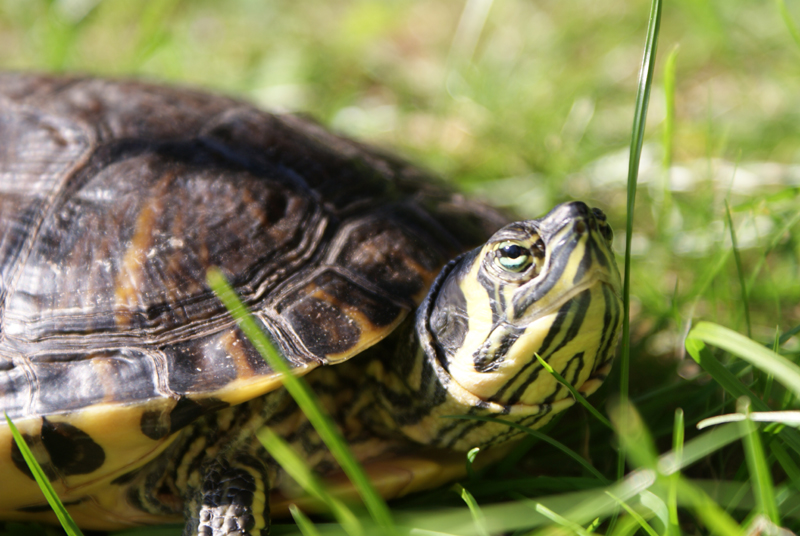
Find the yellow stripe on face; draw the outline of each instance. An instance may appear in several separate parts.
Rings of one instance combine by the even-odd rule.
[[[514,378],[489,397],[490,400],[505,404],[518,404],[529,405],[544,402],[551,403],[568,395],[555,378],[545,371],[532,354],[537,353],[576,388],[580,388],[593,372],[596,359],[606,357],[598,355],[602,344],[607,339],[606,330],[603,320],[607,306],[602,286],[596,286],[585,290],[570,300],[555,312],[529,325],[508,352],[508,361],[522,363],[514,373]]]

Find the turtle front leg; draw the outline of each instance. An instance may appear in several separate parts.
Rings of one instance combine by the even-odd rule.
[[[269,505],[268,498],[269,480],[265,463],[251,456],[245,455],[225,460],[215,460],[206,464],[201,472],[203,476],[202,482],[199,487],[191,492],[185,504],[187,524],[184,531],[184,536],[265,536],[269,533]]]

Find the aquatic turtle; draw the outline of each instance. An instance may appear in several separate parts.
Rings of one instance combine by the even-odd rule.
[[[336,465],[271,368],[257,354],[205,282],[207,270],[216,265],[225,274],[294,371],[305,376],[383,493],[391,497],[446,481],[463,462],[463,450],[506,443],[520,434],[501,420],[536,428],[573,403],[571,396],[534,358],[536,352],[584,394],[593,393],[608,373],[621,321],[620,278],[610,246],[612,233],[603,213],[580,202],[562,204],[540,219],[509,223],[497,211],[457,195],[419,170],[381,152],[328,132],[308,119],[267,113],[232,98],[138,82],[10,74],[0,75],[0,407],[14,421],[78,524],[93,530],[186,519],[186,535],[267,534],[271,498],[297,491],[253,435],[265,425],[288,441],[321,475],[335,474]],[[0,520],[54,520],[4,422],[0,427]],[[450,415],[485,416],[492,421],[441,418]]]

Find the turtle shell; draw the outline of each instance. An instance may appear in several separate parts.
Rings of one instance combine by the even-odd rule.
[[[399,160],[330,133],[305,118],[267,113],[234,99],[137,82],[10,74],[0,76],[0,406],[28,437],[50,476],[67,488],[90,485],[140,465],[163,450],[174,433],[204,413],[262,395],[279,385],[279,379],[247,342],[205,282],[208,268],[219,266],[298,373],[349,358],[387,336],[422,299],[441,266],[452,257],[483,242],[506,219],[488,207],[465,200]],[[6,507],[30,503],[22,488],[31,484],[20,471],[4,471],[0,503]],[[0,428],[0,468],[9,460],[24,468],[6,427]]]

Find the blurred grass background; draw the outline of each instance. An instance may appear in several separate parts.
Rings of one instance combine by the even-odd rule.
[[[251,100],[266,108],[307,113],[333,129],[389,149],[440,173],[470,195],[481,196],[526,217],[538,216],[558,202],[578,197],[605,209],[618,234],[625,226],[625,179],[634,100],[649,6],[645,0],[378,1],[136,0],[0,0],[0,68],[135,77],[201,87]],[[692,360],[684,360],[683,339],[691,322],[701,318],[720,323],[765,342],[784,332],[781,353],[796,359],[800,354],[800,341],[789,333],[800,324],[800,42],[800,1],[672,0],[664,6],[656,74],[647,127],[634,226],[632,282],[632,395],[654,431],[671,431],[672,407],[684,406],[688,425],[707,415],[720,398],[703,389],[707,379]],[[741,290],[727,226],[726,201],[730,206],[746,286]],[[665,89],[665,59],[675,50],[675,91]],[[674,99],[674,119],[667,120],[668,99]]]

